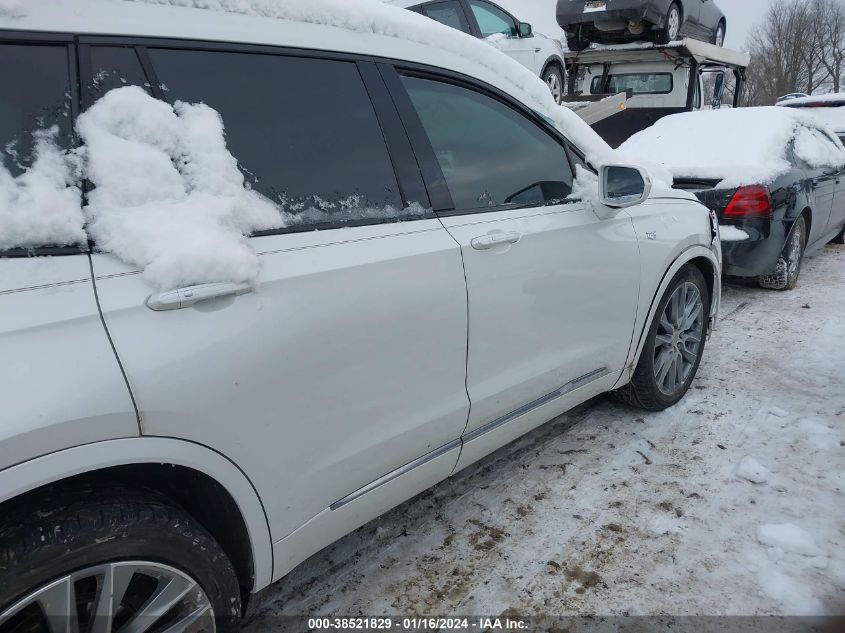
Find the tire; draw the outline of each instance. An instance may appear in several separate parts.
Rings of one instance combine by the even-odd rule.
[[[830,243],[833,244],[845,244],[845,227],[843,227],[843,228],[836,237],[833,238]]]
[[[663,27],[657,31],[657,44],[665,45],[675,40],[679,37],[681,28],[683,24],[683,14],[677,2],[672,2],[667,12]]]
[[[203,616],[195,622],[219,633],[234,633],[240,626],[240,591],[235,571],[220,546],[196,521],[167,498],[153,491],[139,491],[121,487],[58,488],[46,491],[2,511],[0,522],[0,629],[3,633],[44,630],[42,605],[49,599],[50,586],[54,584],[63,592],[73,588],[79,624],[76,630],[85,631],[91,623],[90,614],[95,609],[106,579],[113,578],[115,596],[123,594],[112,611],[115,630],[148,607],[152,610],[154,597],[171,604],[164,587],[187,592],[173,602],[173,608],[148,621],[153,632],[185,618]],[[57,605],[51,611],[66,612]]]
[[[687,264],[676,274],[659,303],[654,321],[650,327],[641,356],[630,383],[613,393],[615,397],[627,404],[650,411],[661,411],[679,402],[687,392],[698,370],[705,348],[710,309],[710,293],[703,274],[695,265]],[[681,324],[680,336],[670,332],[674,327],[675,320]],[[677,368],[679,362],[681,369],[675,372],[675,387],[671,388],[673,368]],[[685,319],[687,309],[699,306]],[[660,377],[661,369],[669,369],[663,373],[664,379]],[[673,303],[679,296],[681,303]],[[679,352],[682,346],[686,354]],[[697,292],[698,302],[694,301]]]
[[[560,105],[563,101],[564,90],[563,77],[559,67],[551,63],[544,72],[542,78],[549,88],[556,103]]]
[[[712,41],[713,44],[722,48],[724,45],[726,33],[726,25],[724,22],[720,22],[714,31],[714,35]]]
[[[575,52],[579,52],[585,50],[590,47],[591,42],[583,26],[577,26],[573,34],[567,34],[566,40],[569,50]]]
[[[803,215],[795,222],[773,273],[758,278],[758,284],[763,288],[783,291],[788,290],[793,290],[797,285],[806,247],[807,237],[806,222]]]

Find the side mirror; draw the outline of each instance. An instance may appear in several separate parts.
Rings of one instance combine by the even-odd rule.
[[[620,209],[638,205],[648,199],[652,186],[651,179],[646,171],[638,167],[622,165],[607,165],[601,167],[599,171],[599,197],[601,204],[612,209]]]
[[[531,24],[527,23],[521,22],[518,27],[519,37],[523,38],[533,37],[533,28]]]

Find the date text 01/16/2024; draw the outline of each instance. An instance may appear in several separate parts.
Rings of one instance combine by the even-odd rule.
[[[457,618],[423,617],[395,618],[386,617],[381,618],[351,617],[353,618],[308,618],[308,630],[372,630],[423,631],[474,630],[486,631],[493,630],[510,630],[514,631],[527,630],[527,624],[524,620],[501,617]]]

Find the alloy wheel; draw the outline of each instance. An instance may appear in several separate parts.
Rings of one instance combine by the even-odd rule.
[[[671,397],[684,387],[692,372],[698,359],[704,334],[704,306],[700,291],[694,283],[686,282],[677,288],[666,305],[660,317],[655,340],[654,357],[654,377],[659,390],[663,395]]]
[[[152,562],[128,561],[102,564],[77,571],[55,580],[31,592],[0,614],[0,629],[4,632],[48,631],[52,633],[109,633],[116,631],[131,633],[214,633],[216,629],[213,609],[209,599],[197,582],[181,571],[166,565]]]
[[[548,86],[556,103],[561,103],[562,89],[560,77],[554,72],[550,72],[547,77],[546,80]]]
[[[794,230],[791,235],[786,255],[788,283],[793,283],[798,277],[803,257],[803,231],[799,230]]]
[[[725,36],[725,28],[721,23],[717,28],[715,39],[715,44],[720,47],[724,46]]]
[[[681,23],[680,12],[677,6],[673,5],[670,9],[667,19],[668,21],[668,26],[667,30],[670,41],[675,41],[679,34]]]

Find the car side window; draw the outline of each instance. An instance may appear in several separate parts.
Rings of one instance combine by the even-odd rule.
[[[128,46],[92,46],[90,50],[90,55],[92,74],[92,79],[89,85],[85,86],[86,104],[90,105],[112,89],[130,85],[140,86],[151,95],[152,91],[134,47]]]
[[[420,11],[425,15],[430,18],[445,25],[468,34],[471,34],[470,26],[459,3],[455,0],[450,0],[442,2],[435,2],[419,6]]]
[[[430,141],[450,191],[456,210],[478,210],[509,205],[538,206],[563,203],[572,192],[573,174],[564,147],[536,123],[499,100],[463,86],[415,76],[403,76],[402,80]]]
[[[419,218],[420,209],[405,208],[383,134],[364,83],[354,62],[270,54],[153,48],[148,51],[158,79],[170,101],[203,102],[220,113],[225,127],[227,145],[244,173],[248,185],[293,215],[298,225],[310,227],[365,221],[387,221]]]
[[[518,37],[519,33],[518,26],[513,18],[508,14],[494,5],[482,0],[469,0],[469,4],[479,26],[482,37],[488,37],[495,34],[503,34],[509,37]]]
[[[72,143],[71,93],[68,50],[66,46],[52,45],[0,44],[0,150],[0,165],[15,177],[23,173],[31,163],[35,141],[33,133],[55,127],[57,131],[55,139],[60,147],[69,148]]]

